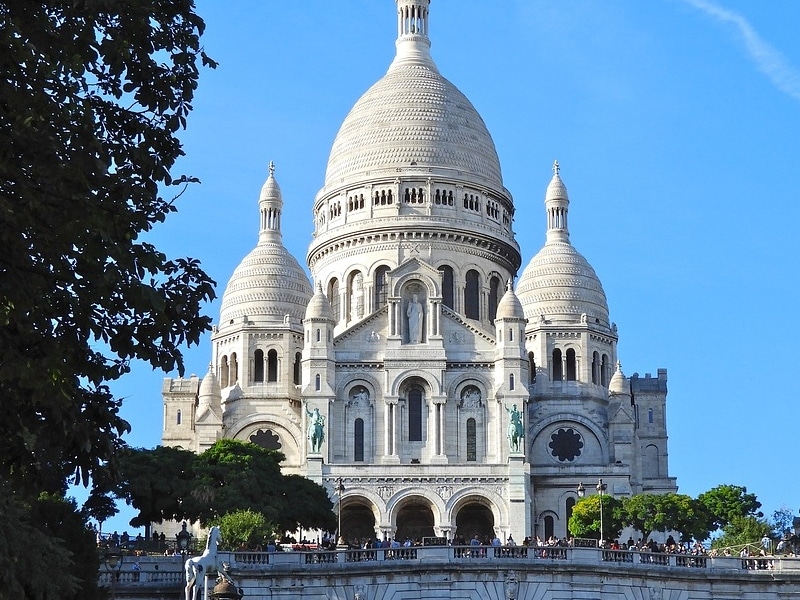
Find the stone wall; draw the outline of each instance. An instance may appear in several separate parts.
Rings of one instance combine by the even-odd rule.
[[[502,599],[539,600],[571,598],[613,600],[729,600],[800,599],[800,557],[774,557],[742,559],[736,557],[700,557],[620,551],[602,551],[592,548],[561,548],[541,549],[517,547],[434,547],[402,549],[331,552],[221,553],[219,558],[232,566],[231,575],[249,600],[297,599],[332,600],[355,599],[358,592],[360,600],[403,600],[437,598],[488,600]],[[156,569],[149,563],[134,581],[128,565],[124,567],[115,585],[115,597],[140,600],[180,595],[183,586],[182,571],[173,559]],[[108,574],[101,574],[101,583],[109,586]]]

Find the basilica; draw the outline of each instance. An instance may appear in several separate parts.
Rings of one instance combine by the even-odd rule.
[[[341,518],[341,534],[346,538],[510,538],[569,536],[568,519],[580,487],[616,496],[677,491],[676,480],[669,476],[666,419],[667,374],[625,377],[617,353],[618,336],[600,280],[586,258],[573,246],[569,231],[570,198],[558,164],[542,166],[543,246],[526,266],[513,228],[515,207],[511,192],[505,188],[492,136],[470,101],[440,73],[430,54],[430,0],[395,0],[397,27],[396,54],[385,75],[367,90],[345,117],[332,146],[323,183],[312,204],[314,223],[304,269],[282,244],[281,222],[283,199],[273,164],[257,199],[258,242],[234,270],[223,295],[218,324],[214,326],[209,370],[204,376],[164,380],[164,444],[201,452],[223,437],[249,441],[284,454],[283,473],[302,474],[327,489]]]

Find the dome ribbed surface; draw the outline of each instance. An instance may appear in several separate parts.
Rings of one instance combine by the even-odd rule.
[[[431,168],[460,171],[502,189],[502,176],[494,143],[482,119],[469,100],[458,89],[435,70],[435,66],[422,63],[408,63],[394,66],[358,100],[344,121],[333,144],[327,168],[325,186],[336,186],[377,169],[390,174],[395,168],[408,168],[414,162],[419,169]]]
[[[503,296],[498,304],[496,315],[496,319],[524,319],[525,317],[522,306],[516,294],[512,289],[508,289]]]
[[[304,318],[307,320],[314,319],[322,319],[330,321],[332,320],[332,315],[330,303],[319,285],[316,292],[308,304],[306,309]]]
[[[264,322],[273,323],[281,322],[287,314],[300,320],[303,316],[307,305],[313,294],[310,282],[297,261],[281,243],[269,242],[262,242],[241,261],[229,281],[223,296],[220,321],[222,327],[243,316],[256,323]]]
[[[580,323],[582,314],[586,314],[588,322],[609,326],[609,316],[606,296],[601,283],[594,270],[585,258],[568,242],[547,243],[531,261],[522,273],[517,286],[517,295],[522,305],[526,318],[532,323],[539,322],[541,314],[552,323]]]
[[[212,368],[211,367],[203,378],[200,385],[198,396],[201,402],[221,398],[221,388],[218,380]]]
[[[609,383],[609,393],[620,395],[630,395],[630,391],[629,384],[621,369],[621,365],[618,362],[614,373]]]

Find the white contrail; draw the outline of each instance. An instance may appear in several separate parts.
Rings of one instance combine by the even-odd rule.
[[[759,36],[748,20],[739,14],[721,7],[708,0],[682,0],[685,2],[722,22],[731,23],[738,29],[742,36],[747,50],[761,72],[765,74],[777,88],[795,99],[800,101],[800,72],[792,66],[782,54]]]

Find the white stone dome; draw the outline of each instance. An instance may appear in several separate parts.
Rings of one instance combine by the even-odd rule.
[[[548,220],[547,239],[544,247],[536,254],[520,276],[517,293],[528,321],[532,323],[540,322],[543,318],[548,322],[556,324],[583,323],[600,325],[606,328],[610,327],[607,299],[600,280],[591,265],[570,243],[567,217],[569,206],[567,189],[559,175],[559,166],[557,160],[553,166],[554,174],[547,188],[545,199]]]
[[[238,265],[229,281],[223,296],[220,317],[220,325],[224,326],[243,317],[255,323],[274,322],[282,322],[286,314],[298,319],[303,317],[307,305],[313,294],[311,285],[305,273],[295,258],[279,243],[260,243]]]
[[[620,362],[618,360],[615,371],[609,383],[609,393],[612,395],[625,395],[630,396],[629,382],[622,371]]]
[[[495,319],[524,319],[525,317],[522,306],[516,294],[512,288],[511,284],[509,281],[506,291],[498,304]]]
[[[469,100],[430,63],[403,63],[394,66],[358,100],[345,119],[333,143],[326,172],[325,187],[333,187],[368,174],[376,175],[375,170],[418,169],[432,169],[434,173],[452,176],[465,175],[478,178],[493,186],[503,189],[500,165],[494,143],[483,120]]]
[[[322,290],[321,284],[317,283],[317,291],[308,303],[303,320],[318,320],[333,321],[330,303]]]
[[[297,261],[282,244],[280,225],[282,198],[280,189],[274,177],[274,165],[270,162],[270,174],[262,188],[259,200],[261,223],[258,245],[239,263],[230,279],[223,295],[220,317],[220,327],[225,327],[243,319],[258,325],[282,323],[287,315],[299,320],[303,317],[307,305],[313,294],[313,289],[306,274]]]
[[[521,275],[516,291],[529,322],[538,322],[542,316],[554,323],[580,323],[584,314],[588,323],[598,323],[609,328],[609,315],[606,296],[601,283],[594,270],[585,258],[568,242],[547,243],[530,262]]]

